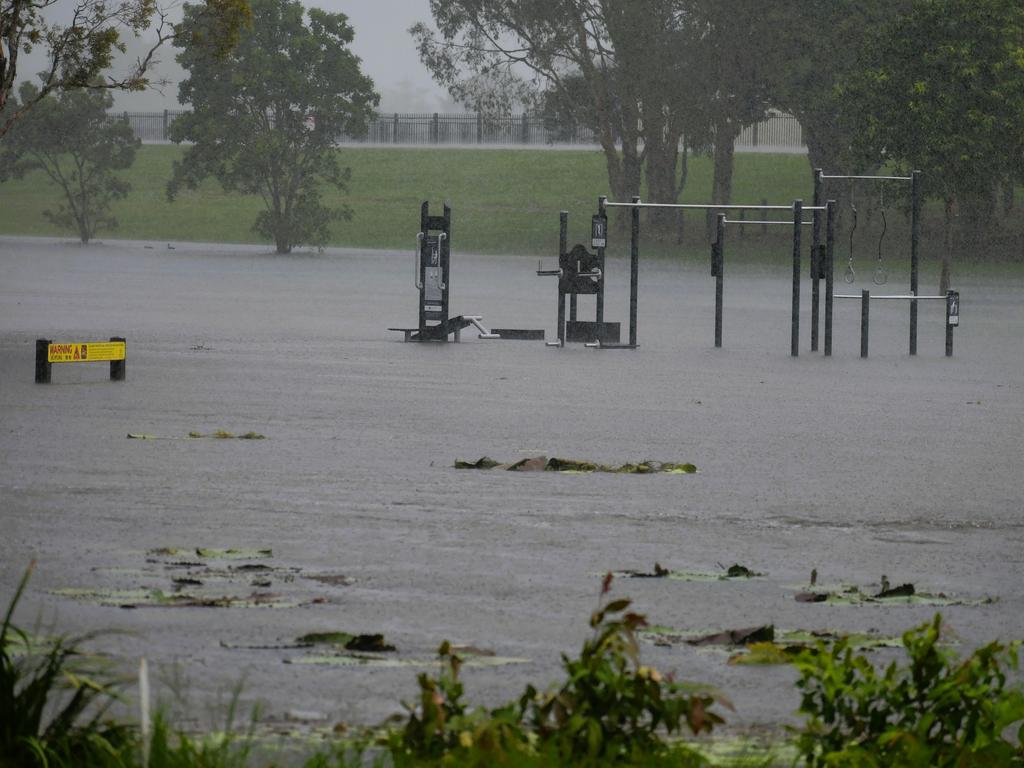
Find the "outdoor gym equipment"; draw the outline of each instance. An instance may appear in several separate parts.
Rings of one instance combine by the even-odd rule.
[[[430,216],[428,201],[421,204],[420,223],[415,252],[415,285],[419,293],[418,328],[388,328],[404,333],[404,341],[428,341],[447,342],[450,335],[459,343],[462,330],[472,325],[478,330],[480,339],[533,340],[544,340],[544,330],[510,329],[488,329],[483,323],[483,317],[479,315],[460,315],[449,318],[449,305],[451,253],[451,208],[445,203],[442,216]]]
[[[848,181],[852,185],[858,182],[883,184],[887,182],[909,183],[911,187],[911,237],[910,260],[910,295],[891,297],[909,300],[909,355],[917,355],[918,301],[926,298],[919,296],[919,254],[921,199],[921,172],[915,169],[910,176],[866,175],[826,175],[822,169],[814,169],[814,187],[815,205],[819,205],[824,197],[826,182],[832,180]],[[812,272],[813,288],[816,299],[818,290],[818,281],[824,276],[828,284],[826,299],[825,318],[826,334],[824,355],[831,355],[832,304],[832,275],[818,275]],[[878,255],[873,282],[879,285],[886,283],[888,275],[883,262],[883,242],[887,229],[887,221],[885,213],[884,191],[880,191],[883,228],[878,244]],[[853,231],[856,227],[857,219],[856,208],[852,206],[854,214],[853,227],[850,233],[850,249],[847,270],[844,276],[847,282],[852,283],[855,278],[853,270]],[[818,308],[816,300],[812,310],[812,350],[817,349],[816,332],[818,320]],[[819,229],[821,221],[816,217],[815,230]],[[943,295],[929,298],[946,299]],[[875,299],[886,298],[875,295]]]
[[[560,211],[559,260],[557,269],[546,269],[538,263],[537,276],[557,276],[557,341],[548,342],[548,346],[563,346],[567,342],[580,342],[605,348],[621,348],[619,322],[604,322],[605,250],[607,239],[607,218],[603,216],[592,217],[591,246],[595,249],[594,253],[589,252],[583,244],[577,244],[571,250],[567,250],[568,234],[568,211]],[[595,321],[581,321],[577,316],[579,295],[595,295]],[[566,322],[566,298],[570,299],[569,318]]]
[[[941,300],[945,301],[946,310],[945,317],[945,355],[951,358],[953,350],[953,328],[959,325],[960,296],[958,291],[950,290],[944,295],[878,295],[872,296],[870,291],[865,289],[859,296],[854,294],[837,294],[833,298],[842,299],[861,299],[860,357],[868,358],[869,336],[870,302],[874,300],[905,300],[910,301]]]
[[[773,205],[761,204],[737,205],[645,203],[636,195],[631,202],[609,202],[606,196],[601,196],[598,203],[598,217],[606,217],[606,209],[614,207],[630,208],[632,217],[631,235],[630,326],[628,348],[637,347],[637,316],[640,210],[644,208],[715,211],[717,215],[716,239],[711,248],[711,273],[716,279],[715,346],[722,347],[725,237],[726,224],[788,225],[793,227],[793,260],[791,318],[791,356],[799,356],[800,273],[801,255],[801,227],[814,226],[813,243],[811,254],[812,274],[825,273],[820,267],[822,257],[832,258],[832,235],[834,231],[834,214],[828,217],[829,244],[826,253],[819,253],[820,222],[819,214],[831,210],[834,204],[805,206],[801,200],[794,201],[792,205]],[[788,211],[792,213],[792,220],[728,220],[725,211]],[[817,326],[813,325],[812,350],[817,348]],[[810,222],[803,219],[804,211],[812,212],[815,216]],[[816,312],[818,297],[815,291],[814,308]]]
[[[49,339],[36,339],[35,383],[51,383],[52,364],[58,363],[100,362],[110,361],[110,381],[125,381],[126,355],[126,342],[124,337],[112,337],[107,341],[85,342],[54,342]]]

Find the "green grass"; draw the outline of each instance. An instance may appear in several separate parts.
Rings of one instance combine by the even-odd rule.
[[[570,242],[588,238],[590,216],[595,212],[598,196],[609,192],[603,155],[598,151],[436,149],[376,148],[339,149],[343,163],[353,169],[349,195],[329,194],[328,203],[347,203],[354,212],[353,220],[336,225],[331,246],[405,249],[411,247],[419,222],[419,207],[423,199],[438,207],[446,200],[454,207],[453,240],[458,251],[556,255],[559,210],[570,210]],[[121,224],[116,230],[101,232],[99,237],[175,241],[259,243],[250,228],[261,205],[256,197],[226,194],[211,180],[194,192],[183,192],[174,203],[167,203],[164,190],[174,161],[183,150],[176,146],[148,145],[140,150],[135,164],[125,175],[133,187],[127,199],[117,203],[113,212]],[[807,157],[788,155],[737,155],[733,199],[738,202],[791,202],[795,197],[811,198],[811,175]],[[55,189],[39,173],[0,185],[0,234],[66,236],[43,217],[42,211],[58,202]],[[706,202],[710,197],[712,167],[709,157],[692,158],[683,202]],[[700,233],[703,223],[700,214],[692,214],[693,232]]]

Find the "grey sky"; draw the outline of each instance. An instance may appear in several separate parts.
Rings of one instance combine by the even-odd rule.
[[[461,107],[452,104],[445,91],[436,85],[420,62],[408,30],[416,21],[430,21],[429,0],[303,0],[303,5],[346,14],[355,31],[353,50],[362,59],[364,72],[373,79],[382,98],[380,109],[386,112],[400,111],[411,112],[461,111]],[[155,75],[173,81],[160,92],[152,90],[142,93],[116,94],[114,107],[121,110],[143,111],[179,108],[177,97],[177,81],[183,73],[173,60],[175,52],[172,47],[159,52],[160,63]],[[27,79],[44,67],[43,59],[35,56],[23,61],[19,79]],[[143,49],[143,42],[128,40],[130,60],[134,60]]]

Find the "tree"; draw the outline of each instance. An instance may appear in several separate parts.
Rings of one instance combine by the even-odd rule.
[[[127,123],[110,119],[106,113],[112,105],[112,97],[109,92],[101,90],[64,91],[43,100],[38,99],[39,87],[25,81],[19,91],[21,104],[36,103],[36,108],[25,114],[0,144],[0,182],[10,177],[20,178],[32,171],[41,170],[61,191],[63,199],[56,212],[44,211],[44,215],[57,225],[75,230],[83,243],[88,243],[100,228],[115,228],[118,222],[110,213],[111,202],[126,196],[131,186],[114,173],[132,166],[140,143]],[[18,98],[8,102],[8,109],[19,109]]]
[[[431,0],[431,10],[438,32],[421,23],[410,30],[418,44],[421,59],[454,98],[466,102],[479,78],[531,84],[537,91],[557,95],[559,108],[591,123],[605,156],[611,195],[620,200],[639,194],[643,167],[657,167],[659,172],[648,176],[653,199],[671,203],[678,198],[679,141],[683,133],[686,90],[677,65],[685,31],[678,0],[609,0],[599,3],[588,0]]]
[[[547,112],[568,115],[591,126],[604,152],[611,194],[620,200],[639,194],[643,179],[652,202],[675,203],[686,184],[688,149],[714,145],[719,151],[716,161],[716,196],[729,200],[733,143],[741,128],[765,114],[764,85],[749,54],[748,37],[758,32],[755,4],[744,0],[745,16],[712,0],[433,0],[431,7],[437,33],[422,23],[412,28],[423,62],[454,97],[464,101],[481,75],[508,82],[516,75],[543,93]],[[671,211],[650,211],[655,231],[668,235],[676,218]]]
[[[275,242],[278,253],[289,253],[295,244],[325,244],[331,222],[352,217],[349,208],[332,209],[322,205],[321,184],[344,191],[351,172],[339,165],[335,143],[341,135],[360,135],[379,100],[371,81],[361,73],[358,59],[348,49],[354,33],[345,16],[310,8],[307,27],[301,3],[296,0],[254,0],[252,29],[242,32],[236,47],[222,58],[207,33],[209,22],[198,7],[187,5],[180,31],[183,50],[177,60],[190,74],[179,86],[179,101],[193,105],[193,111],[176,119],[170,133],[175,142],[192,142],[176,165],[167,192],[171,200],[183,186],[192,189],[211,175],[228,191],[260,195],[265,206],[257,218],[253,230]]]
[[[1,0],[0,5],[0,109],[5,113],[0,123],[0,139],[6,134],[14,124],[52,92],[81,89],[110,90],[142,90],[148,85],[147,73],[160,46],[173,38],[173,31],[164,11],[156,5],[156,0],[73,0],[70,9],[58,8],[58,0]],[[225,51],[233,45],[239,30],[247,19],[248,7],[245,0],[205,0],[204,12],[210,20],[220,50]],[[14,95],[19,76],[19,57],[38,47],[45,50],[48,64],[41,74],[41,83],[29,100],[22,99],[16,108],[6,108]],[[115,75],[106,73],[113,63],[115,54],[125,52],[122,35],[138,35],[156,21],[155,39],[146,52],[126,72]],[[49,21],[46,16],[61,10],[70,10],[70,20],[65,24]]]
[[[864,171],[864,157],[852,158],[850,150],[857,128],[836,118],[844,107],[837,85],[852,73],[865,66],[868,41],[876,30],[909,6],[909,0],[778,0],[759,6],[756,22],[762,33],[747,40],[747,55],[762,61],[768,97],[773,106],[796,117],[802,127],[811,166],[833,173],[852,173]]]
[[[910,10],[879,30],[870,42],[867,60],[876,63],[850,76],[840,89],[846,125],[855,126],[855,150],[905,172],[917,168],[923,172],[926,194],[944,201],[946,242],[939,290],[948,289],[957,210],[965,201],[979,197],[990,199],[996,188],[1024,181],[1024,8],[1018,0],[915,0]]]

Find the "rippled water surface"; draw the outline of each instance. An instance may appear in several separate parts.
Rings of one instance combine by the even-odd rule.
[[[897,301],[872,306],[871,358],[859,359],[859,303],[837,303],[834,358],[808,352],[809,289],[805,290],[800,358],[789,357],[789,286],[785,271],[732,268],[725,285],[725,347],[713,349],[714,285],[704,266],[641,265],[638,351],[610,351],[481,340],[466,331],[461,344],[406,344],[387,327],[416,324],[411,254],[345,251],[277,257],[256,249],[118,243],[85,247],[47,241],[4,239],[0,248],[0,595],[9,596],[30,559],[39,562],[19,618],[68,631],[129,629],[102,644],[125,660],[145,655],[163,672],[178,668],[198,701],[244,678],[246,699],[264,699],[271,717],[296,708],[351,721],[377,722],[413,696],[415,669],[290,665],[304,650],[275,648],[311,630],[381,631],[405,659],[429,659],[445,637],[526,662],[465,671],[470,700],[493,703],[557,678],[559,654],[577,650],[603,573],[610,569],[713,570],[739,562],[768,575],[746,583],[623,579],[615,585],[656,623],[697,630],[775,623],[778,627],[903,630],[932,616],[932,607],[849,607],[797,604],[792,593],[816,567],[820,580],[876,587],[882,574],[925,590],[997,602],[943,609],[964,646],[994,638],[1024,638],[1024,285],[1018,280],[966,277],[954,358],[944,358],[941,303],[923,304],[918,358],[907,357],[907,309]],[[555,282],[535,275],[533,258],[454,256],[452,314],[481,314],[491,326],[555,329]],[[271,548],[272,559],[216,562],[205,589],[238,596],[265,594],[298,607],[108,607],[54,593],[64,588],[157,589],[173,595],[176,557],[146,557],[157,547]],[[724,655],[644,645],[647,661],[684,678],[716,683],[738,704],[732,723],[775,723],[789,719],[798,701],[785,668],[728,667]],[[457,471],[455,458],[512,460],[540,454],[615,463],[645,459],[694,462],[701,472],[688,476],[571,475]],[[127,381],[109,383],[105,364],[55,366],[50,386],[33,384],[34,339],[96,340],[114,335],[128,337]],[[606,318],[627,323],[628,264],[611,261]],[[220,430],[263,433],[265,440],[186,439]],[[269,565],[271,572],[231,570],[242,563]],[[176,439],[128,440],[128,432]]]

